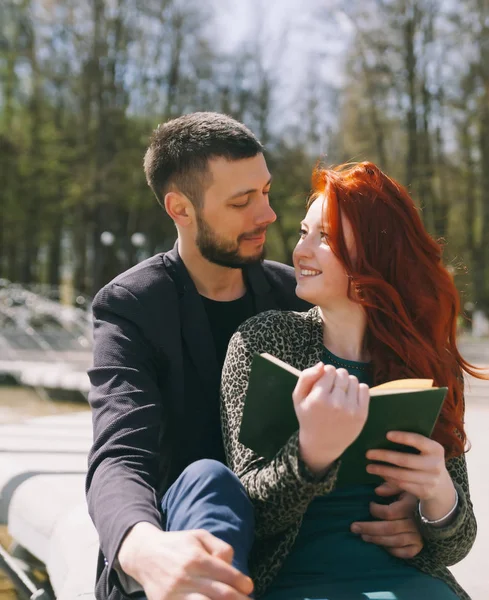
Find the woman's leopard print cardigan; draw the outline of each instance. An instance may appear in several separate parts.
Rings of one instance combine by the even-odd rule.
[[[270,311],[251,318],[241,326],[231,339],[222,375],[221,404],[222,427],[228,463],[243,483],[255,507],[256,539],[251,558],[250,567],[255,583],[256,594],[260,596],[273,580],[296,538],[306,509],[315,496],[326,494],[334,489],[339,464],[333,467],[322,480],[316,480],[299,458],[297,434],[293,436],[272,461],[266,461],[238,442],[238,435],[253,353],[267,352],[302,370],[320,362],[323,350],[321,319],[317,307],[305,313]],[[465,459],[463,455],[447,461],[447,467],[459,492],[459,508],[457,517],[447,528],[436,528],[424,525],[416,514],[418,525],[424,539],[424,549],[410,563],[425,572],[446,582],[462,600],[471,600],[446,567],[457,563],[466,556],[473,544],[476,534],[476,523],[470,498]]]

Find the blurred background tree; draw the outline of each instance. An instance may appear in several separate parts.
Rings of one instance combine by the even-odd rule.
[[[489,313],[489,0],[354,0],[350,2],[303,0],[302,9],[275,26],[271,1],[249,0],[250,25],[246,34],[234,44],[220,43],[234,36],[218,26],[224,0],[86,0],[2,0],[0,7],[0,276],[23,283],[67,284],[82,294],[93,295],[104,283],[145,256],[172,247],[176,230],[154,199],[144,179],[142,160],[151,130],[166,119],[195,110],[225,111],[247,124],[267,146],[267,158],[274,177],[272,201],[279,217],[269,236],[268,257],[289,262],[308,193],[312,166],[320,159],[328,163],[369,159],[409,187],[433,236],[447,240],[445,259],[453,268],[463,298]]]

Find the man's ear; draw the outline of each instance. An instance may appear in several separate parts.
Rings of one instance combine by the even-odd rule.
[[[184,194],[174,191],[166,193],[164,200],[164,204],[166,212],[175,223],[177,225],[184,227],[189,226],[194,220],[195,211],[193,206],[189,199]]]

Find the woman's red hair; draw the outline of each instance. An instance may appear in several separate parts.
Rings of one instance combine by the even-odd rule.
[[[444,446],[448,457],[464,453],[466,441],[464,425],[463,371],[480,378],[486,378],[476,368],[463,359],[456,346],[456,321],[459,310],[459,297],[452,278],[442,263],[440,245],[432,239],[425,229],[417,209],[407,190],[370,162],[348,164],[329,169],[317,168],[313,174],[313,192],[309,204],[323,194],[328,200],[324,216],[332,250],[342,263],[351,279],[350,297],[365,307],[367,321],[366,348],[372,358],[375,384],[402,378],[433,378],[436,386],[447,386],[449,390],[433,435],[434,439]],[[342,215],[351,223],[356,247],[356,255],[353,260],[348,253],[342,226]]]

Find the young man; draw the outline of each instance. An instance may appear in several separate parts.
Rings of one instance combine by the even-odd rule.
[[[95,329],[94,365],[89,373],[92,386],[89,398],[93,413],[94,441],[88,462],[87,491],[89,510],[100,537],[101,552],[98,566],[96,592],[98,600],[145,594],[149,600],[243,599],[252,592],[252,582],[246,575],[246,561],[253,537],[253,517],[249,502],[237,478],[225,467],[219,416],[219,387],[221,370],[230,336],[245,319],[266,309],[305,310],[309,307],[296,297],[293,269],[282,264],[262,260],[267,227],[277,218],[269,203],[270,177],[260,143],[248,129],[229,117],[213,113],[194,113],[166,123],[155,131],[144,162],[148,183],[177,228],[178,240],[172,251],[154,256],[117,277],[98,293],[93,303]],[[396,533],[387,522],[382,522],[388,535]],[[394,513],[380,518],[398,518]]]

